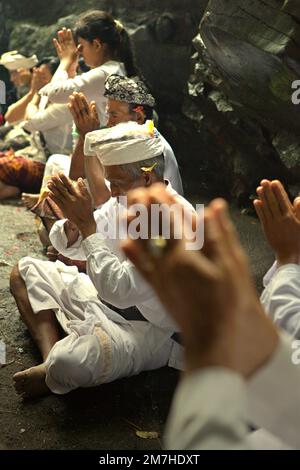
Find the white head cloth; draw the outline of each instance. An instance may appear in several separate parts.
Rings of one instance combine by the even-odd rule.
[[[154,127],[153,121],[147,121],[143,126],[135,122],[122,123],[110,128],[91,132],[86,135],[84,149],[85,156],[97,156],[104,166],[108,166],[128,164],[150,159],[163,154],[164,148],[159,132]]]
[[[13,71],[17,70],[21,68],[29,69],[35,66],[38,62],[37,56],[35,55],[30,56],[32,57],[26,57],[21,54],[17,51],[9,51],[11,52],[7,52],[2,55],[0,61],[0,65],[2,65],[8,69],[8,70]]]

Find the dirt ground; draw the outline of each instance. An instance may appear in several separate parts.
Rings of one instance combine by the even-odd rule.
[[[161,438],[152,440],[139,438],[136,434],[137,430],[158,432],[161,436],[173,393],[178,377],[177,371],[166,368],[92,389],[78,390],[65,396],[51,396],[35,401],[23,403],[15,393],[12,383],[12,374],[40,362],[39,354],[19,318],[18,312],[9,290],[9,277],[12,266],[23,256],[44,257],[36,232],[34,217],[20,205],[19,201],[11,201],[0,205],[0,338],[6,345],[8,365],[0,369],[0,442],[8,449],[96,449],[144,450],[161,449]],[[243,215],[235,208],[233,214],[244,245],[251,258],[252,267],[258,287],[261,283],[261,277],[272,261],[272,257],[263,239],[257,219],[252,216]]]

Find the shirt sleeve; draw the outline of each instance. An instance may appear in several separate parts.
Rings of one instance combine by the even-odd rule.
[[[293,339],[282,331],[279,344],[273,356],[268,363],[257,372],[247,383],[248,399],[248,414],[250,422],[257,427],[261,427],[267,430],[287,444],[295,448],[300,448],[300,409],[299,405],[300,389],[300,360],[293,360],[293,353],[298,353],[293,348]],[[298,355],[297,359],[299,359],[299,350]]]
[[[112,252],[101,234],[97,233],[85,239],[82,244],[87,260],[87,273],[92,281],[100,297],[105,301],[119,308],[127,308],[149,300],[154,296],[152,289],[143,279],[139,274],[133,264],[127,260],[121,261],[117,255]]]
[[[183,379],[177,388],[173,401],[166,428],[165,439],[166,448],[173,450],[209,450],[248,449],[247,436],[248,431],[246,423],[246,386],[241,376],[224,368],[213,367],[197,371]]]
[[[289,264],[278,268],[271,280],[261,295],[261,302],[267,313],[271,318],[275,324],[285,330],[293,336],[300,339],[300,266],[295,264]]]
[[[66,105],[53,104],[41,111],[33,112],[29,115],[29,119],[25,123],[23,127],[29,131],[38,131],[43,132],[57,127],[64,126],[69,123],[71,127],[72,117]]]
[[[52,227],[49,235],[50,241],[52,245],[59,253],[68,258],[75,260],[86,261],[85,253],[82,247],[82,238],[80,234],[77,240],[72,246],[68,247],[68,241],[65,233],[64,226],[68,219],[64,219],[56,222]]]
[[[39,94],[48,96],[49,100],[54,103],[67,103],[70,95],[75,91],[84,93],[88,100],[93,100],[98,95],[103,93],[104,81],[105,83],[106,76],[105,72],[99,67],[94,69],[73,78],[69,78],[52,81],[40,90]]]

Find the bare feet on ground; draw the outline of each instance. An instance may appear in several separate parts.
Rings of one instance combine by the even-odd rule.
[[[44,364],[39,365],[17,373],[13,376],[15,391],[24,398],[35,398],[51,393],[45,382],[46,372]]]

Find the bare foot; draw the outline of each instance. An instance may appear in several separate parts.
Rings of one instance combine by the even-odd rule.
[[[36,205],[39,199],[39,194],[36,194],[22,193],[21,199],[24,206],[28,209],[30,209]]]
[[[13,376],[15,391],[24,398],[34,398],[42,396],[51,393],[45,382],[46,372],[44,364],[39,365],[17,373]]]

